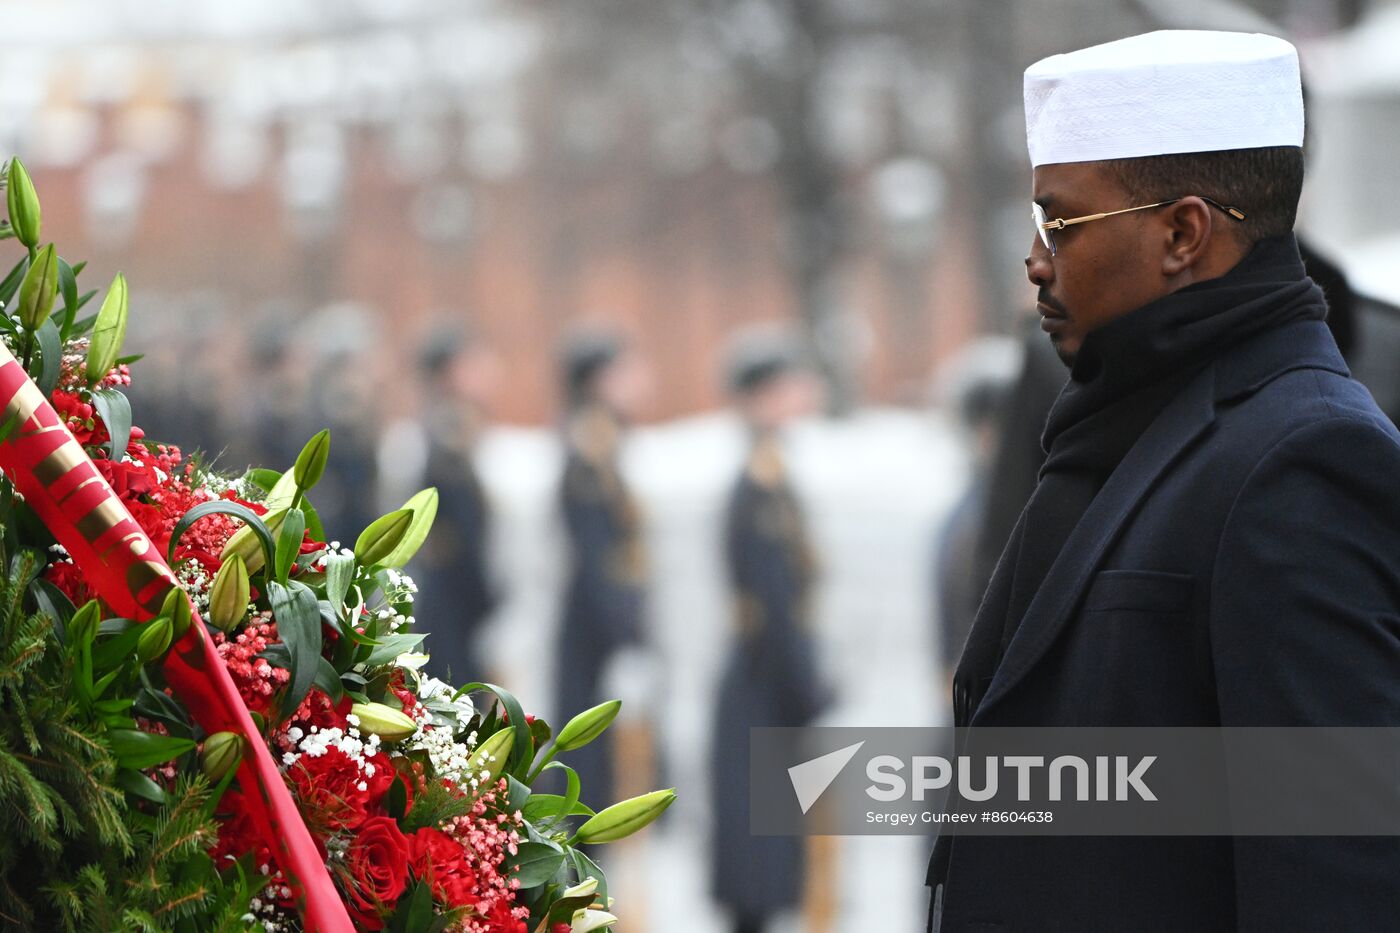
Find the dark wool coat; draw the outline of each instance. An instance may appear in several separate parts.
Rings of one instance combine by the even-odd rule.
[[[960,666],[955,685],[955,717],[959,726],[1400,725],[1400,434],[1349,371],[1322,320],[1299,320],[1258,333],[1223,353],[1193,376],[1139,437],[1075,526],[1026,612],[993,677]],[[1400,923],[1400,837],[981,837],[939,838],[929,870],[930,885],[942,885],[942,933],[1360,930],[1395,929]],[[968,644],[1000,635],[1001,619],[986,633],[980,615]]]

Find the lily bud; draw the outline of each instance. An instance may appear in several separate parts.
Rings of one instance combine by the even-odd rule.
[[[237,767],[243,754],[244,740],[240,734],[225,731],[212,734],[205,741],[199,756],[199,764],[204,774],[212,782],[217,783],[231,770]]]
[[[184,636],[192,621],[192,610],[188,596],[180,587],[176,586],[171,589],[164,600],[161,611],[161,615],[169,617],[172,622],[172,639],[177,641]]]
[[[611,700],[576,715],[565,725],[556,738],[556,750],[561,752],[574,750],[588,744],[602,734],[615,718],[621,706],[621,700]]]
[[[21,283],[17,311],[20,321],[28,331],[36,331],[50,315],[58,290],[58,264],[53,244],[46,244],[36,255]]]
[[[372,734],[385,741],[396,741],[413,735],[417,729],[417,723],[409,716],[384,704],[371,702],[371,703],[353,703],[349,712],[359,719],[358,729],[363,733]]]
[[[94,385],[101,380],[114,368],[125,338],[128,314],[128,288],[124,276],[119,272],[112,281],[95,320],[86,361],[86,372],[89,383]]]
[[[387,514],[372,522],[361,534],[357,540],[354,550],[357,560],[364,566],[374,566],[379,564],[393,552],[405,535],[412,523],[414,514],[413,510],[404,508]]]
[[[413,510],[413,519],[403,537],[393,551],[380,562],[384,566],[394,568],[403,568],[423,545],[434,523],[439,505],[439,493],[436,487],[429,487],[418,492],[405,503],[402,508]]]
[[[514,742],[515,726],[510,726],[495,732],[477,747],[470,758],[473,774],[479,776],[484,769],[488,773],[480,781],[482,787],[495,782],[502,772],[512,750]]]
[[[249,574],[255,573],[263,567],[266,557],[261,541],[252,528],[246,525],[236,532],[225,545],[221,554],[221,560],[227,562],[235,555],[242,558]],[[288,510],[283,508],[261,516],[262,522],[275,542]]]
[[[245,617],[251,593],[247,567],[242,557],[234,553],[223,563],[216,575],[211,588],[209,600],[209,622],[223,632],[231,632]]]
[[[30,177],[19,158],[15,157],[9,163],[7,179],[7,204],[10,224],[18,240],[26,247],[33,248],[39,243],[41,225],[41,209],[34,186]]]
[[[91,644],[97,635],[100,624],[100,611],[98,601],[90,600],[77,610],[66,626],[66,639],[69,646],[74,647]]]
[[[173,627],[170,617],[161,616],[146,623],[136,645],[138,660],[144,664],[161,657],[168,650],[173,638]]]
[[[592,844],[611,842],[624,838],[645,827],[657,818],[677,798],[674,789],[660,790],[619,802],[601,811],[580,826],[575,837],[577,843]]]
[[[330,435],[329,429],[322,429],[304,447],[297,459],[293,469],[296,486],[303,491],[313,488],[323,476],[328,458]]]

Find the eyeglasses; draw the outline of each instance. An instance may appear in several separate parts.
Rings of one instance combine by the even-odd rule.
[[[1069,226],[1098,220],[1117,215],[1166,206],[1181,201],[1183,196],[1150,204],[1066,219],[1060,218],[1048,219],[1042,205],[1032,202],[1032,214],[1040,240],[1053,256],[1057,253],[1052,231],[1064,229]],[[1212,199],[1202,196],[1197,196],[1207,203],[1221,210],[1236,221],[1243,221],[1246,215],[1237,208],[1224,205]]]

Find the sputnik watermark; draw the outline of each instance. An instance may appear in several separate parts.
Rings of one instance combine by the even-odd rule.
[[[1144,782],[1144,775],[1157,756],[1145,756],[1132,763],[1128,756],[1095,756],[1093,765],[1079,756],[1063,755],[1053,758],[1047,766],[1045,756],[1017,755],[985,758],[980,787],[975,786],[977,768],[970,756],[957,756],[956,763],[940,756],[914,756],[909,765],[914,777],[912,783],[901,776],[906,761],[892,755],[880,755],[869,760],[865,771],[872,783],[865,791],[871,799],[883,802],[897,801],[909,796],[915,801],[926,801],[930,792],[951,789],[955,769],[957,775],[956,792],[963,800],[985,802],[998,796],[999,774],[1003,768],[1015,771],[1017,802],[1032,801],[1032,780],[1038,769],[1043,769],[1047,792],[1034,798],[1056,802],[1064,800],[1066,784],[1070,784],[1074,801],[1127,801],[1132,793],[1145,802],[1159,799]]]
[[[759,835],[928,833],[1099,835],[1400,835],[1400,728],[1252,728],[862,729],[755,729],[750,732],[750,830]]]

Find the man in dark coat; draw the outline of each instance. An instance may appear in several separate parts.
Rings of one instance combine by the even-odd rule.
[[[973,591],[977,594],[969,612],[973,613],[993,573],[1004,546],[1034,488],[1046,456],[1040,441],[1052,406],[1068,375],[1036,319],[1024,322],[1022,368],[999,415],[993,456],[980,513],[971,519],[977,530],[966,535],[961,547],[972,547],[972,554],[962,556],[959,565],[968,575],[954,584],[959,592]],[[1400,308],[1354,290],[1342,269],[1317,251],[1301,236],[1297,242],[1308,275],[1322,288],[1327,305],[1327,325],[1353,377],[1368,388],[1380,408],[1395,424],[1400,421]],[[971,622],[967,626],[943,633],[954,661],[960,653]]]
[[[643,621],[646,571],[640,511],[619,467],[620,444],[639,400],[639,363],[620,337],[606,331],[579,331],[568,338],[561,357],[567,412],[566,458],[560,496],[570,564],[557,651],[558,727],[576,714],[611,698],[600,693],[608,668],[626,648],[639,648],[644,642]],[[585,800],[603,806],[616,800],[617,738],[623,724],[618,724],[590,743],[562,759],[580,774]]]
[[[792,418],[810,409],[814,392],[793,348],[778,335],[754,334],[735,345],[726,380],[750,431],[750,453],[729,498],[724,527],[725,556],[734,598],[736,631],[716,698],[711,787],[714,822],[711,848],[715,897],[733,913],[735,933],[759,933],[773,915],[800,903],[806,869],[801,838],[751,835],[749,813],[749,729],[756,726],[805,726],[812,721],[828,700],[816,665],[809,627],[809,604],[816,568],[801,507],[790,484],[780,444],[780,430]]]
[[[1264,35],[1163,32],[1045,60],[1026,72],[1027,124],[1033,165],[1036,234],[1027,263],[1043,325],[1071,376],[1051,410],[1044,437],[1048,458],[999,562],[954,678],[955,721],[962,726],[1400,726],[1400,516],[1400,435],[1349,372],[1326,326],[1323,293],[1306,274],[1291,230],[1302,181],[1302,104],[1293,47]],[[1377,929],[1400,915],[1400,839],[1325,837],[944,837],[938,839],[929,868],[931,928],[952,931],[1116,931]]]

